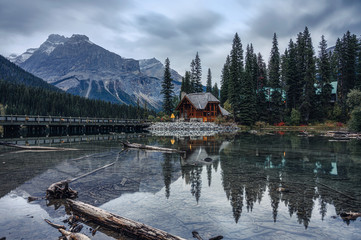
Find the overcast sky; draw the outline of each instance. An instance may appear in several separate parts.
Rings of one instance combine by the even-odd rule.
[[[169,57],[171,67],[183,75],[198,52],[201,59],[203,74],[203,83],[205,83],[208,68],[211,68],[213,80],[219,83],[222,67],[230,50],[234,34],[238,32],[245,50],[247,44],[252,43],[256,53],[261,52],[267,63],[271,49],[273,33],[277,33],[279,44],[280,52],[283,53],[290,39],[295,39],[297,33],[303,31],[306,25],[309,28],[316,53],[321,36],[324,34],[329,46],[334,45],[337,38],[341,36],[348,30],[360,37],[361,31],[361,0],[223,0],[184,0],[180,1],[162,0],[51,0],[0,0],[0,54],[6,57],[12,53],[21,54],[28,48],[37,47],[52,33],[60,34],[69,37],[74,33],[87,35],[91,41],[126,58],[142,59],[154,57],[164,63],[165,58]]]

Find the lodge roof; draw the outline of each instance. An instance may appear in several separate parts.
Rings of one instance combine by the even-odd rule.
[[[208,102],[215,102],[219,103],[219,100],[209,92],[204,92],[200,93],[191,93],[186,95],[185,97],[187,97],[195,107],[200,110],[203,109],[207,106]]]
[[[182,100],[186,97],[197,110],[201,110],[205,109],[208,103],[211,102],[218,103],[221,113],[223,116],[227,116],[231,114],[230,113],[219,105],[220,102],[215,96],[208,92],[203,92],[201,93],[194,93],[186,94],[177,107],[178,108],[181,104]]]

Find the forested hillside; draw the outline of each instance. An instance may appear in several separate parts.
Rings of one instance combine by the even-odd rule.
[[[149,113],[156,114],[154,112],[146,110],[146,106],[130,106],[111,103],[99,100],[92,100],[66,93],[59,89],[47,83],[41,79],[27,72],[0,55],[0,104],[5,108],[5,114],[24,115],[22,114],[33,115],[45,115],[66,116],[79,117],[77,116],[88,117],[99,117],[106,118],[110,117],[127,118],[140,118],[147,117]]]
[[[21,115],[25,114],[30,115],[45,115],[78,117],[79,116],[108,118],[112,117],[123,118],[140,118],[147,117],[149,113],[155,113],[136,106],[131,106],[115,104],[98,100],[92,100],[62,92],[49,91],[48,89],[29,87],[24,85],[15,84],[4,81],[0,81],[0,102],[5,108],[5,113]]]
[[[0,56],[0,79],[3,80],[13,83],[22,84],[29,86],[36,87],[40,87],[46,89],[48,89],[54,91],[60,92],[62,91],[58,88],[49,84],[40,78],[37,77],[32,74],[27,72],[15,64],[11,62],[1,55]]]

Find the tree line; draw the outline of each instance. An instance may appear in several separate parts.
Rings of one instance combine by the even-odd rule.
[[[147,109],[146,105],[140,107],[139,100],[136,106],[123,105],[97,100],[90,99],[66,93],[60,89],[29,73],[24,70],[0,55],[0,106],[1,114],[26,115],[47,115],[73,117],[88,117],[111,118],[148,118],[149,115],[156,115],[155,110]]]
[[[356,36],[348,31],[336,42],[334,49],[329,49],[324,36],[321,37],[318,54],[316,55],[309,30],[306,26],[303,32],[298,33],[296,40],[290,39],[289,43],[283,54],[280,54],[276,32],[273,37],[268,68],[260,53],[255,53],[252,44],[247,44],[245,58],[243,54],[242,44],[237,32],[234,37],[231,52],[227,57],[222,72],[220,100],[224,107],[232,112],[234,119],[242,124],[251,125],[258,121],[262,121],[274,124],[285,122],[292,124],[307,124],[311,122],[321,122],[327,120],[333,120],[343,122],[347,121],[352,110],[347,103],[347,94],[353,89],[361,89],[361,47],[361,41]],[[337,82],[337,90],[336,95],[332,97],[332,82]]]
[[[99,100],[88,99],[79,96],[73,95],[63,92],[53,91],[39,87],[30,87],[23,84],[16,84],[6,81],[0,80],[0,104],[4,107],[6,115],[38,115],[45,116],[50,115],[54,116],[79,117],[117,118],[135,119],[138,118],[147,118],[151,114],[155,115],[155,111],[142,108],[138,105],[136,106],[132,106],[116,104]]]
[[[351,118],[361,115],[361,103],[356,106],[347,104],[351,90],[355,90],[352,96],[359,96],[361,88],[361,39],[347,31],[342,38],[338,38],[334,47],[328,48],[326,38],[322,36],[316,52],[313,46],[311,34],[306,26],[304,31],[298,33],[295,40],[291,39],[285,51],[281,54],[278,45],[277,33],[273,35],[269,61],[267,65],[260,53],[256,54],[252,44],[247,44],[244,54],[242,42],[237,32],[234,36],[230,53],[227,57],[222,70],[220,91],[216,83],[212,88],[212,78],[210,68],[208,70],[206,91],[220,99],[221,105],[231,113],[236,122],[246,125],[252,125],[259,121],[271,124],[278,124],[284,122],[291,124],[306,124],[331,120],[345,123]],[[191,71],[186,71],[182,80],[181,91],[188,93],[202,92],[201,80],[201,68],[199,56],[197,51],[196,57],[190,64]],[[172,112],[174,106],[163,106],[168,112]],[[336,94],[332,94],[333,84],[335,88]]]

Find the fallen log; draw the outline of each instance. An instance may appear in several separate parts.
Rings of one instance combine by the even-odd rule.
[[[127,235],[134,237],[138,239],[149,240],[185,240],[185,239],[171,234],[156,228],[125,218],[119,216],[106,211],[88,204],[78,201],[67,199],[67,204],[70,209],[74,212],[79,215],[79,214],[92,221],[106,228],[109,228],[119,232],[125,233]]]
[[[59,229],[59,233],[60,231],[64,237],[65,235],[66,239],[73,240],[90,240],[90,238],[83,234],[79,233],[74,233],[67,231],[63,229]]]
[[[176,149],[168,148],[159,147],[147,145],[135,143],[123,142],[121,143],[127,148],[134,148],[147,150],[151,150],[165,152],[186,153],[184,152],[186,151],[181,151]]]
[[[38,150],[55,151],[64,151],[73,150],[77,150],[79,149],[67,148],[52,147],[40,146],[26,146],[20,145],[4,142],[0,142],[0,145],[21,149],[26,150]]]
[[[106,168],[113,165],[118,161],[120,153],[121,153],[125,150],[124,149],[118,153],[117,156],[116,160],[112,163],[103,166],[89,172],[77,177],[71,179],[65,180],[60,181],[52,184],[49,187],[46,191],[46,199],[57,199],[72,198],[72,199],[76,198],[78,193],[74,190],[69,187],[68,184],[75,181],[87,176],[98,171]]]
[[[66,227],[65,226],[53,223],[49,220],[47,219],[45,219],[43,220],[51,226],[57,229],[66,229]]]
[[[46,199],[57,199],[72,198],[76,198],[78,194],[77,191],[74,190],[70,188],[68,184],[69,184],[70,180],[65,180],[51,184],[47,190],[46,191]]]
[[[351,212],[344,212],[340,214],[341,218],[346,221],[349,220],[355,220],[359,217],[361,217],[361,213],[357,212],[353,212],[349,211]]]

